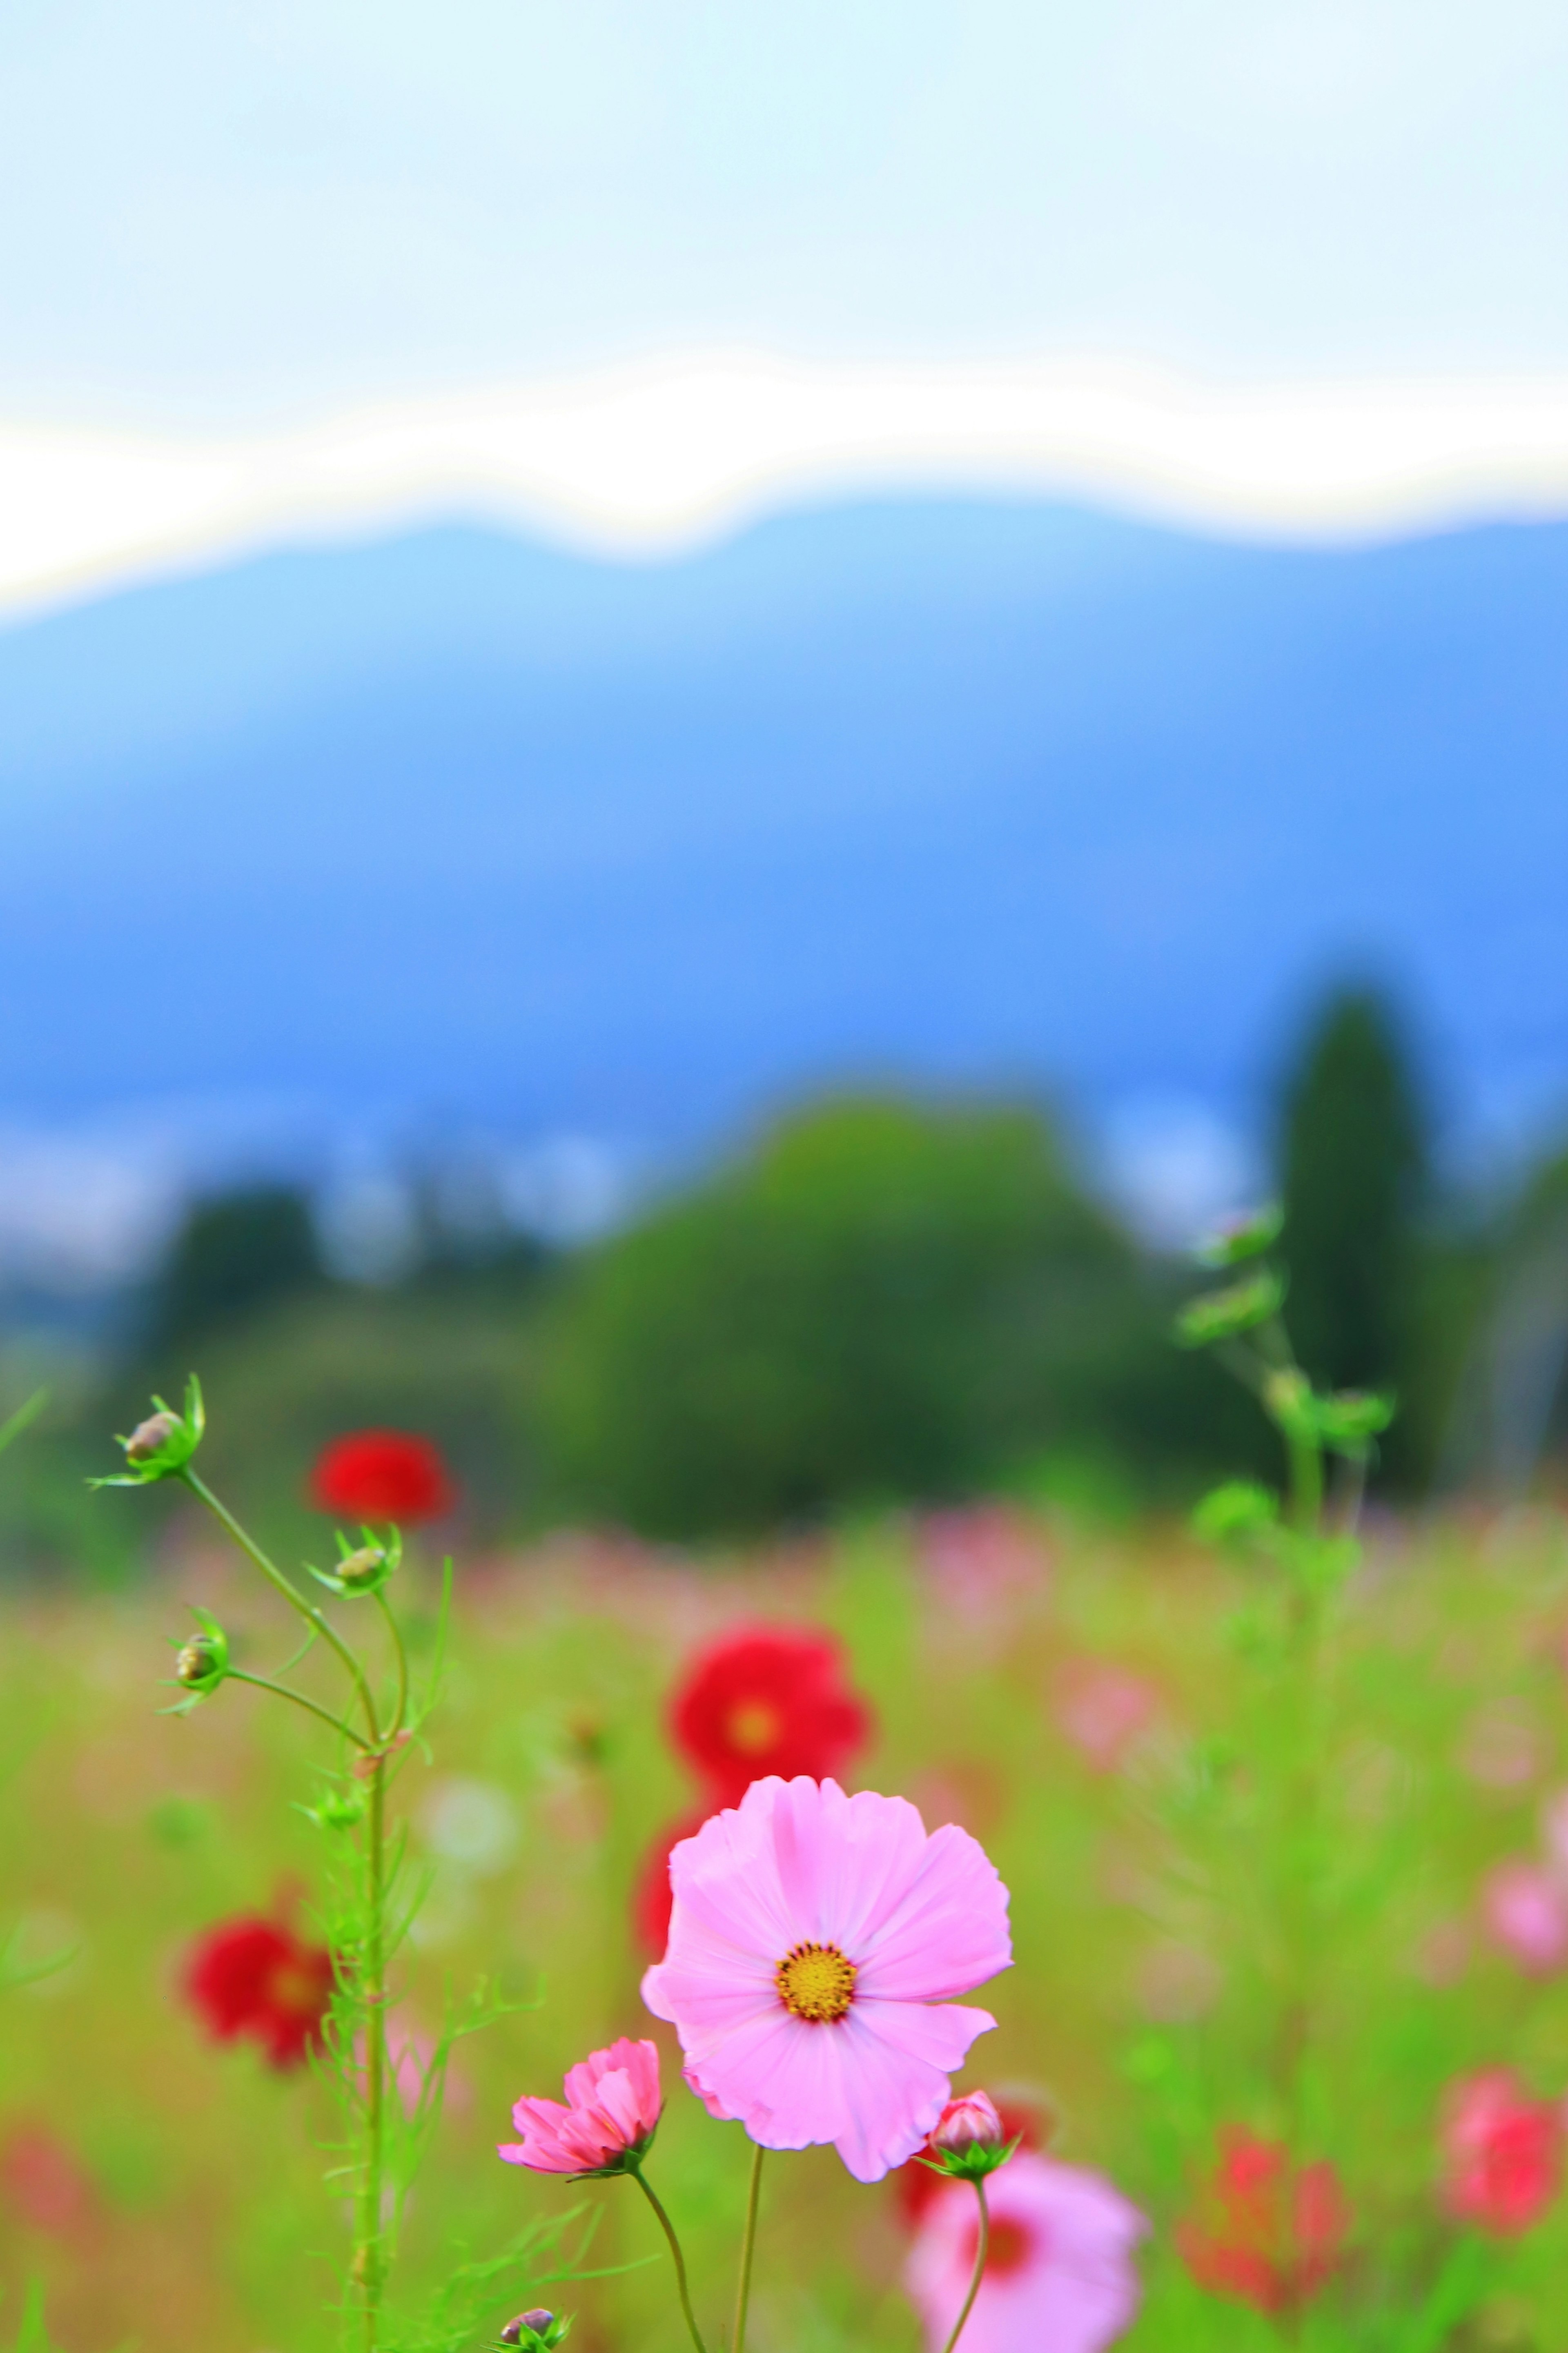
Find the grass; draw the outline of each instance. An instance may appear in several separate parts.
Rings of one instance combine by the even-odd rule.
[[[1526,1978],[1479,1933],[1476,1891],[1494,1861],[1539,1849],[1541,1804],[1567,1778],[1563,1652],[1568,1624],[1568,1544],[1546,1514],[1377,1530],[1325,1661],[1326,1721],[1314,1832],[1327,1891],[1307,1953],[1290,1926],[1296,1835],[1283,1828],[1279,1629],[1267,1583],[1167,1530],[1108,1531],[1047,1515],[1017,1522],[1000,1548],[960,1523],[942,1565],[908,1523],[887,1519],[793,1551],[699,1566],[586,1539],[462,1563],[451,1676],[433,1746],[400,1785],[436,1885],[406,1967],[404,2015],[428,2031],[479,1975],[495,1977],[519,2007],[458,2049],[450,2104],[408,2221],[405,2287],[415,2297],[536,2222],[564,2231],[497,2293],[496,2321],[527,2301],[570,2302],[581,2353],[671,2353],[683,2340],[652,2219],[626,2184],[563,2186],[498,2164],[511,2101],[617,2033],[646,2031],[626,1897],[643,1848],[690,1794],[660,1732],[662,1695],[700,1635],[746,1613],[824,1621],[842,1632],[880,1726],[860,1777],[979,1835],[1012,1888],[1017,1967],[982,1998],[999,2018],[967,2080],[1045,2093],[1061,2117],[1058,2154],[1106,2170],[1150,2215],[1144,2310],[1129,2347],[1243,2352],[1279,2340],[1258,2315],[1198,2295],[1171,2237],[1223,2122],[1282,2130],[1278,2047],[1283,1989],[1305,1975],[1311,2028],[1296,2123],[1303,2145],[1339,2165],[1358,2221],[1346,2272],[1306,2317],[1302,2344],[1419,2353],[1418,2322],[1452,2242],[1435,2197],[1443,2087],[1464,2069],[1505,2062],[1546,2093],[1568,2086],[1565,1981]],[[270,1604],[179,1514],[134,1591],[87,1599],[15,1595],[0,1621],[1,1923],[17,1919],[20,1959],[69,1953],[64,1967],[0,1996],[0,2140],[45,2126],[81,2173],[48,2227],[25,2220],[9,2155],[0,2174],[0,2330],[16,2327],[28,2278],[44,2280],[51,2337],[73,2353],[136,2342],[176,2353],[316,2353],[345,2225],[321,2182],[331,2118],[320,2087],[205,2042],[176,1993],[181,1950],[216,1916],[310,1894],[322,1879],[322,1834],[301,1814],[321,1754],[310,1725],[232,1685],[186,1720],[156,1713],[187,1599],[217,1609],[255,1665],[281,1655]],[[853,2185],[829,2151],[769,2163],[753,2310],[756,2353],[912,2353],[916,2329],[899,2286],[904,2244],[890,2190]],[[668,2106],[651,2170],[682,2227],[704,2316],[726,2310],[746,2171],[740,2129],[711,2125],[684,2091],[663,2029]],[[1432,2306],[1430,2343],[1553,2348],[1568,2334],[1568,2238],[1555,2217],[1520,2242],[1483,2251],[1480,2303],[1456,2336]],[[1063,1727],[1096,1669],[1110,1664],[1151,1687],[1154,1710],[1114,1767],[1092,1762]],[[559,2260],[609,2274],[552,2291],[545,2275]]]

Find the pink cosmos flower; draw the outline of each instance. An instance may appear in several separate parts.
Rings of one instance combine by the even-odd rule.
[[[922,2146],[950,2096],[950,2075],[994,2018],[952,2000],[1011,1964],[1005,1889],[977,1841],[952,1824],[931,1835],[909,1801],[802,1778],[755,1781],[738,1807],[714,1815],[671,1853],[673,1910],[666,1958],[645,1973],[642,1993],[650,2011],[676,2026],[687,2061],[686,2079],[715,2117],[741,2121],[754,2142],[779,2150],[832,2142],[856,2179],[875,2182]]]
[[[1453,2214],[1499,2236],[1520,2233],[1539,2221],[1558,2192],[1563,2167],[1563,2121],[1556,2103],[1531,2099],[1508,2068],[1490,2068],[1461,2079],[1450,2088],[1444,2118],[1445,2200]]]
[[[513,2122],[523,2137],[520,2144],[500,2146],[497,2153],[505,2161],[549,2173],[574,2175],[626,2170],[628,2158],[639,2157],[653,2138],[662,2110],[658,2049],[652,2042],[622,2038],[570,2069],[564,2079],[567,2105],[542,2097],[521,2097],[513,2109]]]
[[[1148,2225],[1137,2210],[1100,2176],[1031,2151],[1019,2151],[986,2185],[993,2226],[986,2271],[962,2339],[963,2353],[1100,2353],[1131,2323],[1141,2297],[1131,2251]],[[969,2185],[951,2182],[930,2202],[908,2262],[905,2282],[933,2353],[944,2346],[970,2285],[978,2243],[978,2204]]]
[[[1528,1975],[1551,1976],[1568,1965],[1568,1894],[1553,1873],[1524,1859],[1502,1862],[1489,1875],[1482,1891],[1482,1911],[1488,1933]]]

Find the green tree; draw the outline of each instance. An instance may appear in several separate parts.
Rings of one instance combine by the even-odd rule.
[[[1131,1247],[1075,1185],[1047,1125],[1027,1110],[925,1108],[892,1099],[845,1101],[785,1122],[749,1157],[585,1256],[565,1282],[544,1354],[540,1398],[543,1447],[563,1503],[668,1537],[753,1529],[855,1501],[962,1494],[1030,1452],[1099,1437],[1131,1335],[1148,1356],[1157,1348],[1155,1314]]]
[[[279,1185],[236,1190],[197,1201],[188,1212],[165,1261],[151,1303],[148,1345],[162,1366],[170,1350],[188,1347],[322,1280],[320,1249],[308,1203],[297,1190]]]
[[[1411,1370],[1420,1282],[1418,1226],[1426,1184],[1425,1135],[1420,1108],[1398,1026],[1387,1004],[1372,990],[1347,989],[1333,996],[1318,1015],[1285,1093],[1281,1156],[1290,1324],[1301,1363],[1317,1384],[1338,1388],[1405,1388]]]

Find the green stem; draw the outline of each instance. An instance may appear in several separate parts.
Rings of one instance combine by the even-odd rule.
[[[354,1744],[363,1751],[368,1751],[370,1744],[347,1724],[307,1696],[285,1685],[230,1666],[226,1671],[226,1679],[237,1681],[282,1697],[305,1709],[327,1724],[338,1734]]]
[[[354,1684],[363,1709],[372,1743],[379,1740],[380,1733],[372,1695],[358,1661],[321,1611],[311,1603],[274,1564],[187,1462],[178,1475],[217,1520],[233,1541],[296,1611],[322,1636],[337,1654]]]
[[[745,2339],[752,2262],[757,2224],[763,2150],[761,2143],[753,2144],[754,2151],[750,2180],[737,2294],[731,2353],[744,2353]]]
[[[409,1678],[406,1650],[395,1618],[382,1589],[377,1588],[374,1599],[393,1642],[397,1672],[397,1694],[395,1715],[390,1729],[395,1734],[403,1729],[406,1711]]]
[[[629,2162],[628,2169],[647,2200],[669,2245],[674,2263],[680,2305],[696,2353],[706,2353],[706,2348],[692,2309],[684,2257],[676,2232],[664,2206],[642,2173],[639,2162]]]
[[[382,2213],[384,2148],[385,2047],[384,1915],[385,1899],[385,1756],[376,1754],[369,1767],[370,1797],[366,1832],[366,1914],[362,1991],[365,2013],[364,2148],[353,2274],[362,2294],[364,2353],[376,2353],[385,2263]]]
[[[1319,1531],[1323,1498],[1322,1456],[1316,1439],[1291,1431],[1287,1434],[1290,1476],[1290,1515],[1293,1525],[1304,1534],[1314,1535]]]
[[[953,2353],[977,2297],[988,2259],[990,2237],[990,2220],[984,2179],[978,2177],[973,2182],[979,2207],[979,2227],[975,2262],[967,2295],[942,2352]]]

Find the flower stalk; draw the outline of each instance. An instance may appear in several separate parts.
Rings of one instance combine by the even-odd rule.
[[[979,2215],[976,2256],[967,2294],[943,2348],[943,2353],[954,2353],[979,2293],[988,2260],[990,2242],[990,2217],[984,2176],[975,2176],[973,2182],[978,2202]]]

